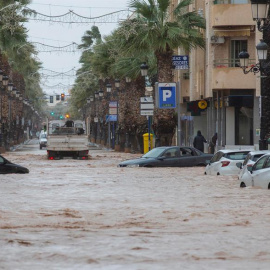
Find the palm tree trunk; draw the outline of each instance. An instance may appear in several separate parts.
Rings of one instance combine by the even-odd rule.
[[[176,114],[174,109],[156,109],[154,113],[153,129],[155,133],[156,137],[160,141],[160,146],[167,146],[172,144],[172,139],[174,135],[177,121]],[[172,56],[173,52],[169,49],[165,52],[156,51],[155,54],[157,59],[158,71],[158,82],[162,83],[167,82],[173,82],[172,65]]]

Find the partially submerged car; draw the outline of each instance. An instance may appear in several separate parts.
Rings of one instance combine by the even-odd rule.
[[[266,189],[270,189],[270,154],[268,153],[259,158],[252,167],[248,167],[247,170],[242,176],[239,180],[239,183],[240,187],[249,187],[247,186],[260,187]]]
[[[226,150],[220,150],[214,155],[205,169],[205,174],[210,175],[238,175],[240,171],[240,169],[237,165],[237,163],[242,162],[243,162],[250,151],[251,150],[230,150],[224,149]]]
[[[252,167],[257,160],[264,155],[268,153],[270,153],[268,150],[263,150],[259,151],[253,151],[249,152],[244,161],[245,162],[240,162],[236,164],[240,169],[240,171],[238,176],[239,180],[248,169],[248,167]]]
[[[24,167],[13,163],[7,160],[7,159],[0,155],[0,174],[6,174],[19,173],[23,174],[25,173],[29,173],[29,171],[28,169]]]
[[[213,154],[206,154],[194,148],[190,147],[181,147],[175,146],[167,147],[158,147],[151,150],[144,155],[140,158],[129,160],[124,161],[119,164],[118,167],[181,167],[202,166],[206,166],[207,162],[212,158]]]

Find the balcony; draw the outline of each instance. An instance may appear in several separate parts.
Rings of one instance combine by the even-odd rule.
[[[212,6],[212,27],[216,27],[237,26],[249,26],[257,24],[252,20],[251,5],[249,4],[216,4]]]
[[[245,75],[242,70],[239,66],[239,59],[219,59],[214,61],[214,66],[212,74],[212,89],[256,89],[256,76],[252,73],[250,73]],[[255,60],[250,58],[250,65],[255,64]]]

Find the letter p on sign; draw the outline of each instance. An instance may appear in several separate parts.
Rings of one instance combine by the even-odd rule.
[[[163,96],[162,100],[164,101],[168,101],[166,100],[169,99],[172,95],[172,91],[170,90],[163,90]]]

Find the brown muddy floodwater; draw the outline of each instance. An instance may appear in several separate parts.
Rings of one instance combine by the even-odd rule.
[[[269,191],[255,188],[240,189],[236,177],[228,176],[204,176],[204,168],[118,168],[116,164],[125,159],[137,157],[136,155],[94,149],[90,151],[91,159],[84,161],[67,159],[52,161],[46,159],[46,150],[39,150],[37,145],[28,145],[17,151],[4,154],[7,159],[30,168],[30,175],[0,175],[0,269],[45,270],[60,269],[107,269],[111,270],[178,269],[270,269],[270,222]]]

